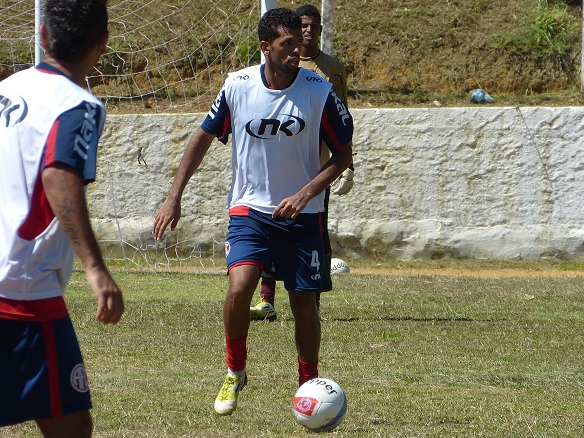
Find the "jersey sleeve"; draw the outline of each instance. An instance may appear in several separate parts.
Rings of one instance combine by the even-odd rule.
[[[229,107],[225,95],[225,85],[213,103],[210,110],[201,127],[207,133],[216,135],[219,141],[226,144],[232,131],[231,124],[231,116]]]
[[[353,131],[353,119],[350,113],[340,97],[335,92],[331,90],[326,101],[321,120],[320,134],[322,139],[332,152],[341,149],[347,144],[352,141]]]
[[[44,169],[58,162],[66,164],[72,167],[86,183],[94,181],[96,176],[97,150],[98,141],[103,130],[105,115],[104,108],[94,103],[84,102],[78,106],[61,114],[54,123],[47,138],[44,159]]]

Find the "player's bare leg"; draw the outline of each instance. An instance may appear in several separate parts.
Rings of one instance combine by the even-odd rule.
[[[301,365],[299,369],[300,374],[299,379],[300,384],[308,378],[313,378],[318,376],[317,370],[321,338],[321,328],[320,321],[316,304],[316,293],[289,291],[290,306],[295,320],[295,340],[299,363]]]
[[[245,386],[247,382],[246,365],[247,352],[246,345],[250,321],[249,307],[260,277],[260,271],[257,266],[249,265],[243,265],[232,268],[229,272],[229,287],[224,305],[224,325],[226,341],[226,359],[228,367],[228,373],[214,403],[214,410],[220,415],[230,415],[236,410],[239,393]]]
[[[253,265],[240,265],[229,270],[229,287],[224,305],[224,323],[225,335],[231,339],[238,339],[247,336],[250,323],[250,316],[249,307],[260,278],[260,271],[258,267]]]
[[[77,412],[60,418],[51,418],[37,419],[36,422],[44,437],[47,438],[84,438],[92,436],[93,424],[89,410]]]

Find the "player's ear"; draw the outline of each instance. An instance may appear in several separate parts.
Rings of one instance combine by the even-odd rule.
[[[39,32],[41,37],[41,41],[42,47],[46,52],[48,48],[48,33],[45,24],[43,24],[45,23],[41,24],[39,28]]]
[[[100,54],[100,55],[104,55],[107,51],[107,45],[109,38],[109,31],[105,31],[102,35],[99,40],[98,45],[98,50]]]
[[[266,56],[268,56],[270,52],[270,43],[269,43],[266,41],[260,41],[260,49],[262,53]]]

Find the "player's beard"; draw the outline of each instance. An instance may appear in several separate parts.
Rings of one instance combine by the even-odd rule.
[[[273,62],[275,68],[282,72],[286,74],[290,74],[291,75],[296,73],[298,69],[299,68],[298,63],[293,64],[289,64],[290,59],[293,59],[299,62],[299,57],[292,56],[288,58],[287,59],[287,60],[283,62],[282,61],[278,59],[277,61]]]

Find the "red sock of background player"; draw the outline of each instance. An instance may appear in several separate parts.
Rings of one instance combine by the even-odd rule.
[[[299,359],[298,360],[298,368],[299,378],[298,382],[300,387],[304,383],[310,380],[318,377],[318,361],[311,363],[307,363]]]
[[[226,342],[226,360],[229,371],[235,374],[243,374],[246,366],[247,350],[246,344],[247,340],[247,336],[239,339],[232,340],[225,336]]]
[[[263,301],[267,302],[274,305],[276,285],[276,280],[270,279],[262,278],[260,290],[260,295]]]

